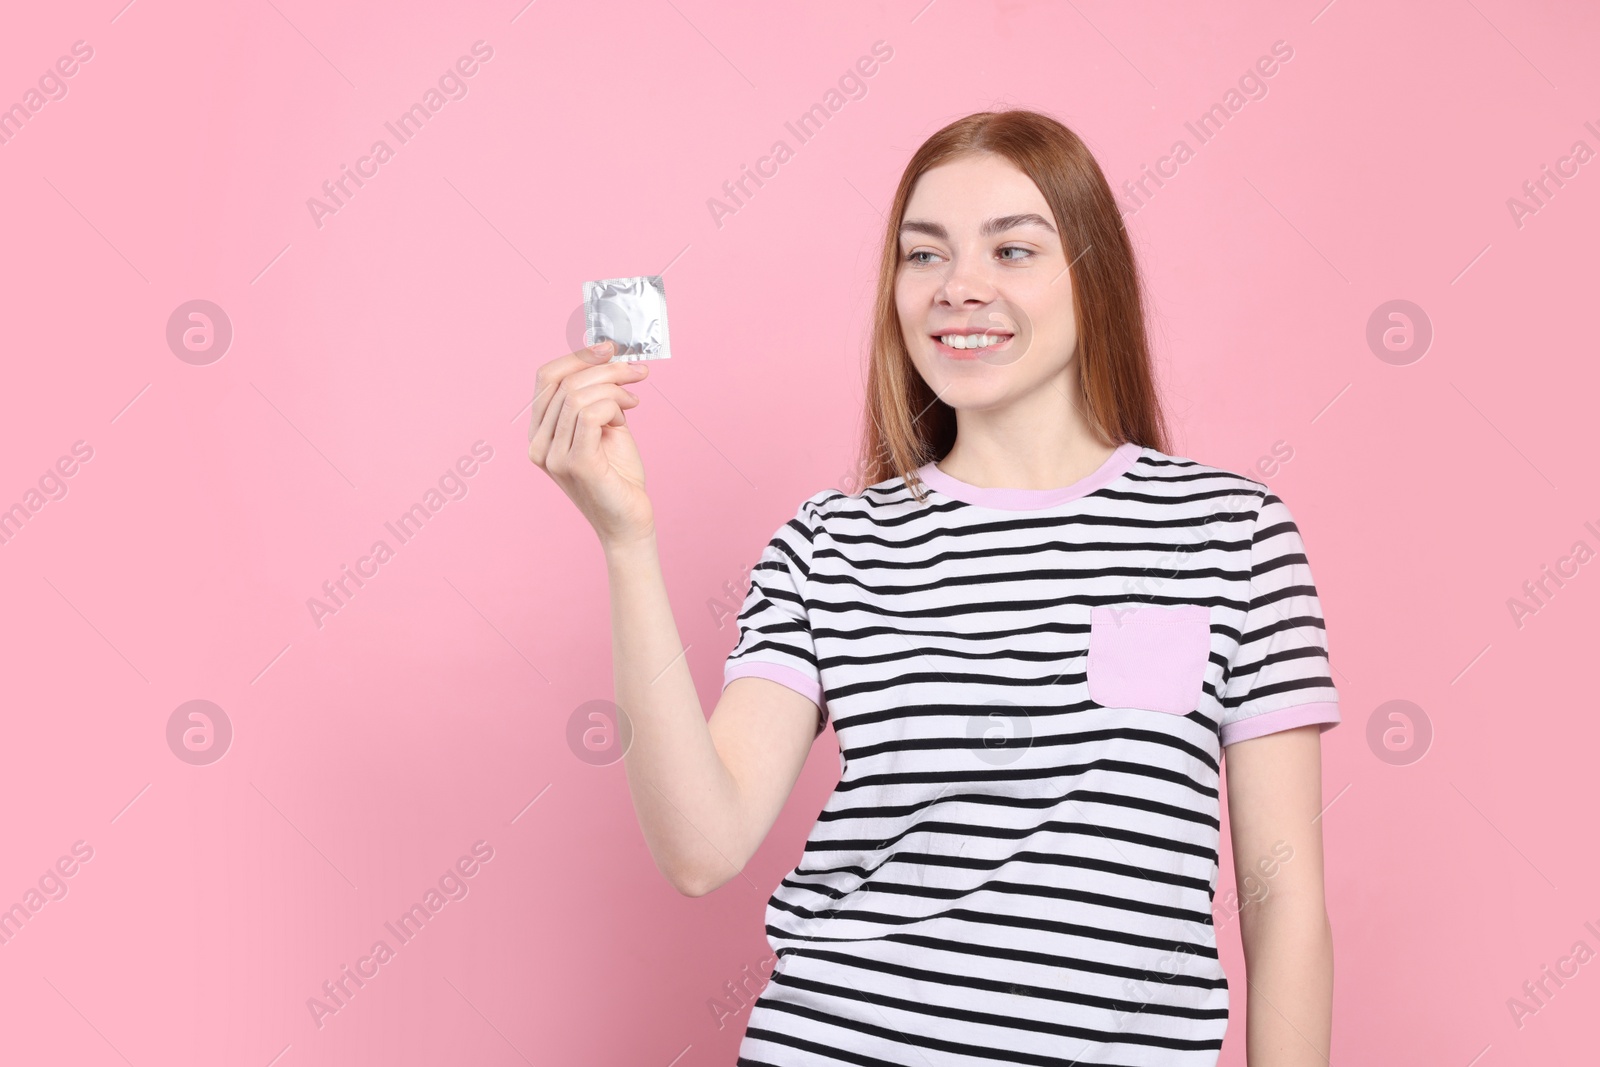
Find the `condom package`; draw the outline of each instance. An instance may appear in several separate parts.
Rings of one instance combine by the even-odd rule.
[[[611,339],[617,349],[609,362],[649,360],[670,358],[664,282],[661,276],[638,276],[584,282],[583,286],[588,345]]]

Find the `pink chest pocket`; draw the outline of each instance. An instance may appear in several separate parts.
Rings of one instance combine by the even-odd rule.
[[[1178,605],[1170,607],[1147,605],[1093,606],[1086,671],[1090,699],[1104,707],[1138,709],[1183,715],[1198,709],[1210,650],[1210,609],[1202,605]]]

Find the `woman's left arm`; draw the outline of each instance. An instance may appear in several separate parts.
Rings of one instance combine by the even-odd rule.
[[[1233,743],[1225,749],[1228,807],[1248,989],[1246,1043],[1247,1067],[1328,1067],[1331,1042],[1333,958],[1331,932],[1324,901],[1323,858],[1319,816],[1323,806],[1321,787],[1320,726],[1307,725]]]

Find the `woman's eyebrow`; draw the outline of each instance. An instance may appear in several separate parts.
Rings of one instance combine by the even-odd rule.
[[[990,236],[1023,226],[1035,226],[1042,227],[1052,234],[1056,233],[1055,228],[1039,214],[1032,212],[991,218],[985,221],[980,227],[980,236]],[[906,219],[900,227],[900,234],[915,232],[922,233],[939,240],[949,240],[949,232],[942,224],[926,220]]]

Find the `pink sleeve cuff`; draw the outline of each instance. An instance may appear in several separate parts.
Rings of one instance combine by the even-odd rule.
[[[1341,722],[1337,702],[1319,702],[1297,705],[1263,713],[1222,725],[1220,732],[1220,743],[1224,747],[1234,743],[1301,726],[1320,724],[1323,732]]]
[[[819,709],[824,706],[824,699],[821,685],[819,681],[793,668],[781,665],[757,661],[743,661],[728,664],[725,669],[724,688],[733,680],[740,677],[761,677],[778,683],[808,698],[818,705]]]

